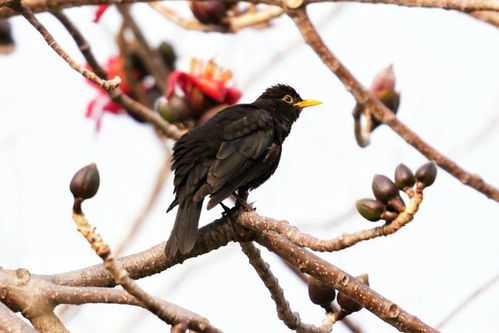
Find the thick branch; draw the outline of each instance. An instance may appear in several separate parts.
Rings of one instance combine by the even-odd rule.
[[[284,237],[273,232],[265,232],[257,235],[257,241],[289,262],[303,272],[332,285],[336,289],[344,293],[386,322],[403,332],[416,332],[420,333],[427,332],[439,332],[413,315],[409,314],[397,305],[374,291],[354,277],[336,267],[310,252],[304,249],[299,247]]]
[[[34,328],[30,326],[14,314],[7,306],[0,302],[0,331],[4,332],[19,333],[38,333]]]
[[[122,265],[116,261],[109,247],[102,238],[88,222],[82,213],[73,213],[73,218],[77,225],[77,229],[87,240],[91,245],[92,248],[103,261],[106,268],[112,275],[114,280],[124,288],[129,294],[134,296],[138,300],[151,312],[167,323],[172,325],[181,324],[186,324],[189,329],[199,332],[214,333],[221,333],[221,330],[209,324],[208,320],[200,316],[187,311],[174,304],[162,301],[150,295],[141,288],[129,275]]]
[[[195,257],[209,252],[225,245],[231,241],[240,240],[251,240],[252,234],[235,225],[228,220],[229,219],[225,217],[205,226],[198,231],[198,239],[196,244],[192,251],[186,255],[178,255],[173,258],[167,258],[164,254],[165,242],[159,244],[145,251],[118,259],[117,260],[128,272],[131,278],[138,279],[159,273],[174,265],[181,263],[186,259]],[[74,271],[45,277],[57,284],[77,286],[111,286],[116,285],[112,277],[102,264]]]
[[[370,92],[364,88],[361,84],[348,70],[332,53],[323,42],[308,17],[304,9],[298,9],[288,13],[294,21],[306,42],[317,54],[324,63],[343,83],[345,87],[354,97],[358,103],[365,105],[371,112],[377,120],[387,125],[406,141],[430,160],[434,160],[440,167],[459,180],[463,183],[481,192],[491,199],[499,202],[499,190],[481,179],[478,175],[469,173],[454,162],[433,148],[419,137],[406,126],[396,118],[394,114],[388,109]]]

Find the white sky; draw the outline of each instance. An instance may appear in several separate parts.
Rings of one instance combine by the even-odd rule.
[[[151,129],[124,117],[105,116],[101,133],[95,136],[92,123],[83,117],[85,106],[96,92],[49,49],[37,32],[19,17],[13,20],[17,49],[13,55],[0,57],[0,266],[7,268],[27,267],[33,273],[58,273],[100,262],[76,230],[70,217],[72,201],[68,186],[73,173],[86,163],[97,162],[101,175],[100,193],[83,207],[89,219],[111,246],[117,245],[127,232],[127,227],[145,203],[164,155]],[[327,221],[352,210],[356,199],[371,196],[371,177],[378,172],[391,176],[400,161],[415,169],[426,159],[386,127],[375,131],[368,149],[358,149],[353,138],[352,97],[306,45],[292,49],[266,69],[267,61],[301,39],[289,18],[276,19],[273,28],[264,31],[244,30],[236,35],[209,34],[185,31],[164,20],[142,3],[133,11],[153,45],[164,39],[173,42],[179,54],[178,68],[187,70],[190,57],[213,58],[235,72],[237,83],[245,87],[242,102],[251,102],[268,86],[279,82],[293,85],[303,97],[320,99],[325,103],[304,112],[286,141],[280,167],[269,181],[250,195],[260,214],[289,221],[324,239],[375,225],[352,213],[335,225]],[[313,21],[323,20],[320,31],[325,41],[361,82],[368,86],[378,69],[394,62],[398,88],[403,95],[398,117],[427,141],[468,170],[480,174],[486,181],[499,187],[499,35],[497,29],[462,14],[441,10],[415,9],[384,5],[346,4],[319,4],[309,7]],[[440,170],[437,182],[428,191],[415,221],[393,236],[364,243],[338,253],[320,255],[353,275],[369,272],[372,288],[431,325],[436,325],[455,305],[498,272],[499,205]],[[277,318],[272,299],[236,244],[232,244],[210,254],[190,260],[163,273],[140,281],[145,290],[197,312],[227,332],[289,332]],[[164,332],[164,323],[143,311],[116,305],[87,305],[76,317],[63,319],[71,332]],[[475,301],[442,331],[447,332],[498,332],[499,284]],[[112,37],[119,21],[115,10],[106,13],[100,26],[91,23],[94,8],[86,7],[67,11],[86,35],[101,61],[116,51]],[[309,302],[306,289],[270,252],[262,251],[284,289],[294,311],[298,311],[304,321],[319,324],[324,316],[321,309]],[[126,252],[142,250],[167,239],[175,214],[164,214],[172,198],[171,178],[149,220]],[[52,16],[43,13],[39,17],[67,51],[83,62],[69,35]],[[367,332],[394,332],[392,328],[365,310],[351,317]],[[220,209],[202,213],[201,225],[219,217]],[[182,3],[174,3],[173,7],[186,9]],[[330,14],[342,6],[338,17]],[[346,332],[339,324],[334,332]]]

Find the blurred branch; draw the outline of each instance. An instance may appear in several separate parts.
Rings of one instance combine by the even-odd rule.
[[[161,59],[159,54],[156,50],[151,48],[142,32],[130,13],[130,5],[117,5],[118,10],[122,16],[125,24],[132,32],[140,47],[137,49],[143,63],[149,73],[153,76],[156,85],[161,93],[164,94],[166,90],[166,79],[168,75],[168,70]]]
[[[362,241],[364,241],[382,236],[386,236],[395,233],[408,223],[412,221],[423,199],[423,195],[420,189],[414,194],[405,210],[398,215],[396,219],[382,226],[364,230],[349,234],[343,234],[330,240],[323,240],[302,232],[296,227],[290,224],[286,221],[279,221],[271,218],[258,216],[256,213],[251,212],[249,213],[245,212],[241,213],[241,224],[253,230],[266,231],[271,231],[279,233],[295,244],[301,247],[306,247],[316,251],[327,252],[338,251],[352,246]]]
[[[37,333],[38,331],[33,328],[26,323],[13,313],[7,306],[0,302],[0,331],[4,332],[19,333]]]
[[[488,281],[483,285],[476,290],[471,294],[462,302],[454,309],[439,323],[436,326],[437,329],[441,329],[450,321],[460,312],[473,301],[484,292],[491,287],[496,283],[499,282],[499,274]]]
[[[92,72],[79,65],[62,49],[43,25],[38,21],[29,8],[24,6],[19,0],[11,0],[9,5],[24,16],[40,33],[46,41],[48,45],[72,67],[86,78],[97,84],[109,93],[112,99],[124,106],[127,111],[141,118],[152,125],[166,136],[177,140],[184,132],[178,129],[176,126],[169,124],[161,118],[161,116],[145,106],[135,101],[126,95],[122,93],[118,87],[120,80],[118,77],[112,80],[108,81],[102,79]],[[72,36],[79,35],[75,41],[80,47],[86,43],[81,33],[76,34],[77,30],[73,24],[72,29]],[[86,54],[91,54],[90,48]]]
[[[367,107],[377,120],[387,125],[407,142],[419,151],[430,160],[434,160],[440,167],[459,180],[464,184],[469,186],[484,194],[488,197],[499,202],[499,190],[486,182],[477,175],[468,172],[436,150],[420,138],[406,126],[396,118],[394,114],[386,107],[369,91],[363,87],[360,83],[338,59],[333,54],[327,47],[315,29],[304,9],[296,9],[288,13],[295,23],[307,44],[313,49],[324,63],[343,83],[345,87],[354,97],[358,103]]]
[[[160,301],[147,293],[131,278],[121,264],[115,260],[110,248],[104,241],[100,235],[96,233],[94,228],[89,224],[83,213],[73,211],[73,218],[77,226],[78,231],[85,237],[98,256],[103,260],[105,268],[110,272],[117,284],[120,284],[128,293],[136,298],[151,312],[167,323],[172,325],[181,324],[186,324],[188,328],[199,332],[214,333],[221,333],[221,330],[214,327],[209,324],[208,320],[178,306],[164,301]]]
[[[481,20],[494,26],[499,29],[499,12],[493,11],[474,11],[470,13],[470,15],[477,19]]]
[[[170,173],[171,163],[171,154],[169,149],[165,149],[166,151],[166,155],[164,158],[164,163],[162,164],[157,176],[152,192],[150,194],[148,201],[139,214],[135,219],[129,230],[127,235],[123,241],[117,246],[115,252],[118,257],[127,246],[130,242],[138,233],[138,232],[153,208],[159,196]]]
[[[441,8],[466,12],[477,11],[499,11],[499,2],[492,0],[420,0],[416,1],[412,0],[312,0],[294,1],[288,0],[287,3],[297,3],[291,8],[296,8],[303,5],[320,2],[355,2],[377,4],[388,4],[411,7]],[[86,5],[109,4],[122,4],[144,2],[155,2],[158,0],[25,0],[26,6],[36,13],[73,7]],[[0,0],[0,14],[0,18],[5,17],[6,18],[17,14],[16,12],[8,8],[1,8],[2,6],[6,6],[11,0]],[[281,2],[277,0],[247,0],[251,3],[262,3],[272,5],[282,6]],[[230,2],[236,2],[236,0],[227,0]]]
[[[272,19],[280,16],[284,13],[283,9],[277,6],[271,6],[264,10],[245,13],[241,15],[231,16],[227,17],[228,26],[216,25],[207,25],[199,22],[198,20],[194,19],[185,18],[179,15],[174,11],[168,8],[159,2],[151,2],[149,5],[168,20],[187,30],[194,30],[206,32],[229,32],[234,33],[244,28],[257,26],[257,25],[268,22]]]
[[[330,333],[332,328],[332,323],[329,322],[320,328],[313,325],[302,323],[302,322],[298,313],[292,311],[288,302],[285,298],[284,293],[277,279],[273,274],[268,264],[261,258],[260,251],[250,242],[241,242],[240,245],[243,251],[248,258],[250,263],[253,267],[269,291],[273,300],[274,300],[279,319],[283,321],[287,327],[299,333]]]
[[[91,51],[91,46],[81,34],[77,28],[62,11],[53,11],[52,13],[61,23],[71,35],[75,41],[79,49],[96,75],[101,78],[106,78],[107,76],[106,71],[101,67]]]

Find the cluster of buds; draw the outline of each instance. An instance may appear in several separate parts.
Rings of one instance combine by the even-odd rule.
[[[227,106],[234,104],[238,101],[241,96],[241,92],[228,84],[232,77],[232,71],[220,67],[212,60],[205,62],[192,58],[190,72],[174,71],[169,75],[167,85],[166,98],[162,98],[157,101],[155,107],[156,111],[166,120],[170,122],[183,122],[187,120],[195,120],[198,124],[203,123]],[[177,94],[178,90],[181,94]]]
[[[84,200],[92,198],[97,193],[100,183],[100,179],[99,172],[95,163],[92,163],[82,168],[76,172],[72,179],[70,183],[70,190],[74,197],[74,202],[73,211],[76,213],[81,214],[81,204]]]
[[[359,311],[362,307],[348,296],[339,291],[336,298],[336,290],[331,285],[313,277],[309,277],[308,282],[308,291],[310,300],[315,304],[319,305],[327,311],[325,312],[332,312],[332,308],[331,304],[335,299],[340,307],[342,313],[342,317],[355,312]],[[368,286],[369,284],[368,274],[362,274],[356,278]]]
[[[400,102],[400,93],[395,90],[395,77],[393,69],[393,65],[389,65],[378,73],[373,80],[371,85],[370,90],[385,106],[395,114],[397,113]],[[355,136],[359,146],[364,147],[369,144],[369,134],[381,124],[373,117],[368,109],[363,104],[357,104],[353,111],[353,115],[355,122]]]
[[[135,99],[140,99],[135,92],[134,85],[138,85],[138,89],[142,90],[145,99],[144,103],[151,107],[154,103],[154,100],[162,94],[157,87],[148,80],[151,76],[138,53],[132,50],[131,52],[110,57],[104,67],[107,73],[107,79],[111,79],[117,76],[121,77],[120,89],[123,93]],[[85,116],[95,121],[96,132],[100,130],[103,116],[106,113],[117,115],[126,113],[121,105],[111,100],[107,92],[91,81],[87,81],[98,90],[98,94],[88,104]],[[176,55],[172,45],[164,41],[158,46],[157,51],[166,68],[173,71],[176,58]],[[142,122],[144,120],[134,117],[135,120]]]
[[[411,198],[414,193],[414,185],[416,185],[416,190],[421,191],[426,187],[432,185],[435,180],[437,173],[436,163],[432,161],[423,165],[417,170],[415,175],[408,167],[403,164],[399,164],[395,171],[394,182],[384,175],[375,175],[372,182],[372,190],[376,199],[361,199],[356,202],[356,208],[361,215],[368,220],[374,222],[382,219],[388,222],[393,221],[399,214],[405,210],[405,205],[400,195],[400,191],[404,192]]]
[[[0,19],[0,54],[7,54],[13,52],[15,45],[14,40],[12,36],[12,29],[9,21],[5,19]]]

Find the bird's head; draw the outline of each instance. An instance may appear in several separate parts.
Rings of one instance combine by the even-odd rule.
[[[291,86],[283,84],[277,84],[266,89],[264,93],[258,97],[258,98],[255,102],[258,106],[262,107],[272,112],[275,117],[288,119],[293,121],[297,119],[303,108],[320,104],[323,103],[317,100],[311,99],[303,100],[297,92]]]

